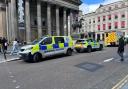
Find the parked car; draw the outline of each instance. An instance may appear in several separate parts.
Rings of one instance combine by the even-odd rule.
[[[103,48],[103,42],[98,41],[100,42],[98,42],[92,39],[79,39],[81,40],[77,40],[74,47],[77,52],[82,52],[86,50],[87,51],[90,53],[92,50],[102,50]]]

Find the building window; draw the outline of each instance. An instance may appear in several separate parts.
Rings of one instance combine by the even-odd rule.
[[[124,18],[125,16],[123,13],[121,17]]]
[[[106,19],[106,16],[103,16],[103,21],[107,20]]]
[[[104,8],[103,11],[104,12],[107,10]]]
[[[106,28],[106,24],[103,24],[103,30],[107,29]]]
[[[118,5],[115,5],[116,10],[118,7]]]
[[[109,7],[109,11],[110,10],[113,8]]]
[[[125,7],[125,3],[123,3],[122,2],[121,7]]]
[[[106,33],[106,37],[108,37],[108,33]]]
[[[91,24],[91,19],[89,19],[89,24]]]
[[[37,20],[35,18],[34,23],[34,25],[37,25]]]
[[[98,17],[98,22],[100,22],[100,17]]]
[[[93,23],[95,23],[95,19],[93,19]]]
[[[98,25],[98,30],[100,30],[100,25]]]
[[[108,23],[108,28],[111,29],[111,23]]]
[[[115,19],[118,19],[118,17],[119,16],[115,15]]]
[[[95,23],[95,20],[92,22]]]
[[[46,21],[43,17],[42,20],[42,26],[46,26]]]
[[[111,15],[108,15],[108,19],[111,20]]]
[[[116,30],[118,27],[118,22],[116,22],[114,24]]]
[[[125,21],[121,21],[121,28],[125,28]]]

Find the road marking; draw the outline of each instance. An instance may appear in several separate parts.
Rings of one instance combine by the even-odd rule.
[[[3,60],[5,61],[1,61],[0,64],[3,63],[12,61],[19,60],[18,56],[17,58],[13,58],[8,60],[1,59]]]
[[[128,78],[128,74],[127,76],[114,86],[112,89],[119,89],[123,87],[127,82]]]
[[[111,58],[103,61],[104,63],[112,61],[114,58]]]
[[[20,88],[19,84],[17,87],[16,85],[16,89]]]

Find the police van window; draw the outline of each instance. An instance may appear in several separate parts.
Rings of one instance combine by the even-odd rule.
[[[53,38],[55,39],[55,44],[64,43],[64,38],[62,37],[57,37]]]
[[[52,44],[52,38],[50,37],[51,38],[47,38],[42,41],[41,44],[42,45]]]

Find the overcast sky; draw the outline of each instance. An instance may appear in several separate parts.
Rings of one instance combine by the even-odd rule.
[[[81,6],[80,4],[80,10],[82,10],[84,14],[92,12],[94,12],[99,6],[101,4],[105,5],[108,4],[118,1],[123,1],[121,0],[80,0],[83,2]]]

